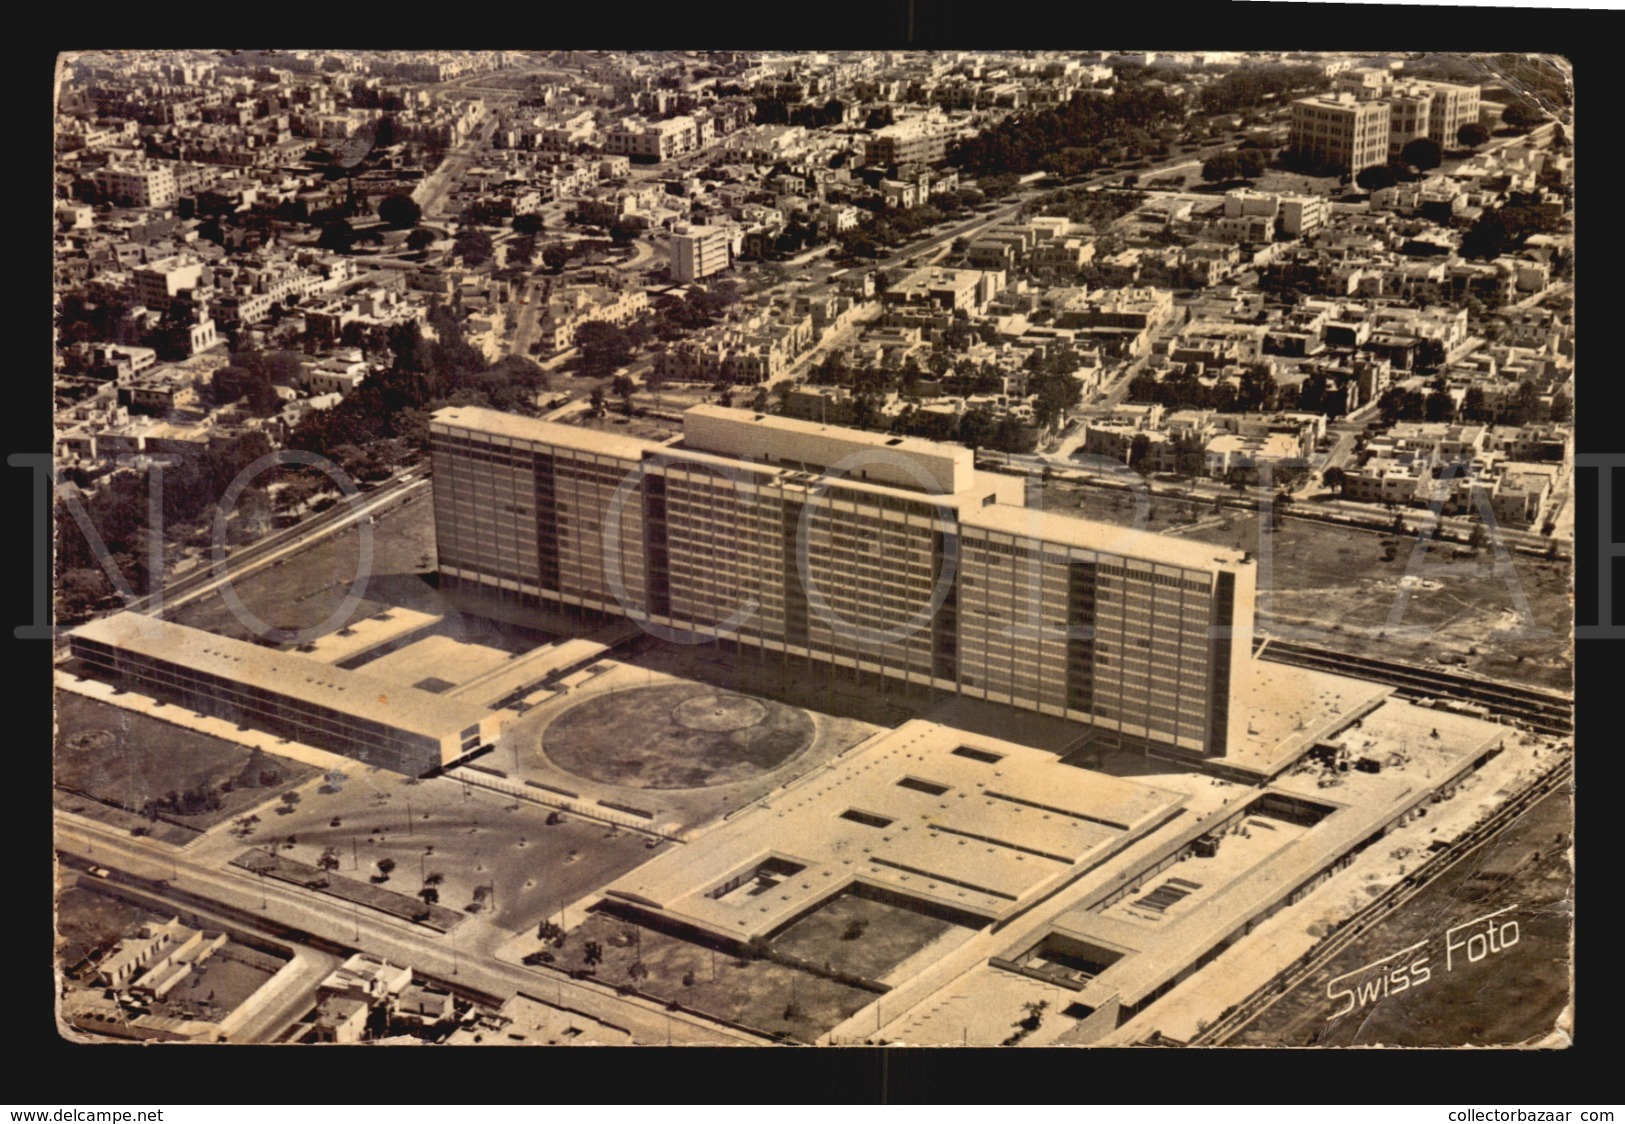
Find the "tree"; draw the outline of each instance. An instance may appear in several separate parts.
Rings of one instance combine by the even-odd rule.
[[[421,219],[422,213],[421,208],[408,194],[396,194],[386,197],[379,205],[378,210],[379,218],[392,229],[407,229],[416,226]]]
[[[1242,174],[1240,160],[1235,152],[1221,152],[1209,158],[1202,166],[1202,178],[1209,182],[1225,182],[1241,178]]]
[[[1394,186],[1397,181],[1397,177],[1394,171],[1386,165],[1378,164],[1362,169],[1355,177],[1356,184],[1368,193]]]
[[[349,250],[355,241],[355,234],[349,222],[341,218],[323,225],[317,244],[319,248],[345,252]]]
[[[1346,484],[1347,474],[1344,469],[1335,466],[1326,470],[1322,478],[1330,490],[1337,494],[1341,494]]]
[[[1406,143],[1401,150],[1400,158],[1404,163],[1422,171],[1427,171],[1439,167],[1443,158],[1443,149],[1439,142],[1428,137],[1419,136]]]
[[[590,402],[591,410],[594,416],[602,417],[604,413],[605,396],[602,387],[594,387],[591,392],[590,397]]]
[[[1475,148],[1488,142],[1491,136],[1490,131],[1484,126],[1476,122],[1468,122],[1459,128],[1457,134],[1457,143],[1464,147]]]
[[[322,870],[330,872],[338,869],[340,862],[337,854],[331,847],[323,851],[318,861],[318,865]]]
[[[519,234],[539,235],[545,231],[545,223],[543,217],[537,212],[529,212],[515,216],[512,222],[512,228]]]
[[[575,343],[580,352],[584,373],[592,377],[607,377],[618,368],[626,364],[631,355],[631,344],[626,331],[615,325],[600,321],[590,321],[576,330]]]
[[[1522,102],[1515,102],[1507,107],[1502,117],[1503,125],[1525,132],[1543,123],[1548,119],[1545,113],[1534,107]]]
[[[424,901],[426,905],[434,905],[438,903],[439,899],[439,892],[436,888],[429,886],[424,886],[419,892],[419,897]]]
[[[586,941],[583,950],[584,963],[591,967],[601,963],[603,954],[602,945],[597,941]]]
[[[987,445],[992,437],[994,430],[994,422],[990,412],[983,406],[976,406],[966,411],[959,420],[958,435],[959,441],[974,451]]]
[[[396,864],[395,860],[388,858],[384,858],[377,861],[375,865],[381,876],[381,880],[387,880],[392,871],[396,868]]]
[[[569,249],[565,245],[558,243],[553,243],[544,247],[541,253],[544,266],[555,273],[561,272],[567,264],[571,256]]]
[[[483,230],[473,229],[465,229],[459,233],[454,243],[453,250],[470,268],[475,268],[490,260],[493,252],[493,244],[490,235]]]
[[[1137,432],[1131,441],[1127,463],[1129,467],[1143,474],[1149,474],[1151,469],[1148,457],[1150,446],[1149,435]]]
[[[1254,148],[1246,148],[1238,151],[1237,156],[1239,174],[1243,178],[1251,179],[1262,175],[1266,169],[1267,163],[1265,154],[1262,150]]]
[[[405,242],[409,249],[416,251],[425,250],[436,241],[436,235],[428,230],[420,227],[410,231]]]

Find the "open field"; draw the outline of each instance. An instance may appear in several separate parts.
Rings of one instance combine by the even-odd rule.
[[[232,585],[243,606],[268,625],[286,630],[312,629],[332,617],[342,605],[357,580],[360,560],[359,531],[354,526],[281,560]],[[403,604],[401,593],[420,586],[428,596],[434,593],[414,575],[433,569],[435,557],[432,503],[426,491],[378,516],[372,528],[373,557],[363,599],[343,621],[335,621],[333,628],[380,613],[389,604]],[[217,589],[167,614],[167,620],[243,640],[258,639],[250,626],[239,619]]]
[[[501,928],[516,931],[529,928],[657,854],[644,837],[565,814],[559,823],[548,825],[548,809],[445,778],[419,781],[356,764],[337,791],[315,791],[288,815],[267,816],[245,840],[248,846],[263,846],[294,838],[295,845],[280,854],[315,867],[328,849],[340,860],[336,875],[365,882],[376,873],[379,860],[396,863],[385,888],[415,896],[426,880],[437,874],[441,906],[484,915]]]
[[[1372,929],[1230,1041],[1236,1045],[1292,1045],[1503,1046],[1539,1040],[1553,1030],[1570,992],[1570,941],[1572,914],[1572,869],[1559,837],[1570,838],[1573,822],[1571,798],[1562,789],[1536,804],[1507,832],[1438,879],[1401,910]],[[1382,967],[1427,955],[1427,981],[1356,1007],[1341,1019],[1328,1018],[1348,1000],[1327,998],[1329,982],[1420,942],[1427,944]],[[1446,930],[1509,907],[1494,923],[1517,922],[1516,943],[1472,961],[1461,946],[1446,956]],[[1529,859],[1507,882],[1486,882],[1474,876],[1487,865]],[[1334,989],[1378,979],[1383,972],[1376,969],[1333,984]],[[1480,924],[1461,931],[1456,942],[1483,931]]]
[[[596,968],[597,979],[613,985],[631,984],[644,993],[760,1030],[809,1043],[877,998],[874,993],[767,960],[742,959],[595,912],[583,923],[569,930],[564,949],[552,950],[560,966],[577,970],[585,968],[585,942],[597,941],[604,956]],[[648,975],[634,981],[627,971],[640,960]]]
[[[562,714],[546,728],[544,752],[563,769],[594,780],[640,788],[665,789],[695,788],[753,779],[779,767],[811,745],[815,732],[812,720],[805,712],[773,702],[715,690],[703,685],[676,685],[640,688],[592,697]]]
[[[1144,522],[1145,529],[1234,549],[1251,550],[1260,560],[1257,626],[1284,638],[1349,653],[1415,663],[1446,662],[1461,670],[1546,689],[1572,690],[1572,657],[1569,637],[1572,615],[1567,564],[1513,555],[1511,574],[1498,574],[1490,551],[1475,559],[1454,560],[1450,546],[1417,553],[1415,535],[1394,537],[1290,517],[1261,541],[1257,515],[1230,509],[1215,513],[1210,502],[1156,497],[1148,504],[1157,517]],[[1045,490],[1045,508],[1128,526],[1137,518],[1137,506],[1131,496],[1053,481]],[[1394,561],[1383,562],[1385,539],[1397,545]]]
[[[955,925],[920,912],[845,892],[791,925],[771,941],[776,948],[814,964],[826,964],[834,970],[875,981]]]
[[[269,800],[317,775],[310,767],[128,711],[70,692],[57,691],[55,778],[57,785],[130,812],[139,812],[151,801],[166,801],[171,795],[202,791],[212,792],[219,800],[218,808],[186,814],[170,809],[161,813],[181,825],[200,831]]]

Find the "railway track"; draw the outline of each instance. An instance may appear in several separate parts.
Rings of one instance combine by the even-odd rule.
[[[1263,659],[1375,681],[1395,686],[1402,697],[1443,699],[1479,705],[1496,714],[1508,716],[1538,732],[1564,737],[1573,732],[1573,700],[1565,695],[1509,684],[1488,682],[1460,674],[1367,657],[1361,657],[1271,638],[1256,653]]]
[[[1281,999],[1295,990],[1366,932],[1421,893],[1430,884],[1510,826],[1531,807],[1569,781],[1573,771],[1572,759],[1566,759],[1542,774],[1479,823],[1466,832],[1385,893],[1376,898],[1306,956],[1185,1044],[1189,1046],[1217,1046],[1233,1038]]]

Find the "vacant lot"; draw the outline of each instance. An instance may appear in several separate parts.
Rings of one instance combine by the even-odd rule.
[[[815,732],[813,720],[803,711],[777,703],[695,684],[637,688],[598,695],[567,711],[547,726],[541,738],[548,758],[569,772],[606,783],[653,789],[694,788],[750,780],[775,769],[811,745]]]
[[[1280,1001],[1231,1043],[1239,1045],[1293,1045],[1503,1046],[1537,1040],[1550,1033],[1569,998],[1572,870],[1558,836],[1568,837],[1573,825],[1571,800],[1560,791],[1540,802],[1497,840],[1459,864]],[[1328,1019],[1346,1001],[1327,998],[1328,981],[1425,940],[1426,947],[1402,958],[1408,963],[1426,953],[1431,978],[1418,986],[1362,1006],[1339,1019]],[[1445,930],[1510,906],[1514,908],[1496,921],[1516,920],[1518,941],[1506,950],[1469,962],[1458,947],[1446,969]],[[1511,881],[1491,888],[1473,876],[1485,863],[1509,857],[1530,860]]]
[[[333,628],[377,614],[390,604],[406,604],[402,594],[410,594],[414,585],[433,595],[414,575],[434,569],[433,507],[427,490],[379,516],[371,528],[373,540],[372,566],[366,575],[357,575],[361,557],[358,530],[353,527],[321,540],[318,544],[291,555],[234,584],[232,588],[244,606],[268,626],[292,631],[313,628],[324,623],[340,608],[359,577],[367,578],[363,599],[345,619],[334,623]],[[175,622],[243,640],[256,640],[255,631],[237,616],[218,590],[198,598],[167,615]]]
[[[56,926],[59,964],[66,970],[88,955],[107,948],[124,937],[136,935],[145,923],[168,920],[134,905],[96,892],[84,886],[74,885],[60,892],[56,900]]]
[[[790,926],[772,941],[776,948],[815,964],[825,964],[832,969],[869,980],[879,980],[889,971],[955,925],[910,909],[844,893]]]
[[[55,777],[57,785],[130,812],[139,812],[158,801],[163,815],[184,826],[200,831],[260,804],[318,775],[310,767],[135,713],[67,691],[57,691]],[[213,809],[183,802],[188,794],[209,794]]]
[[[562,967],[585,969],[585,943],[596,940],[604,956],[596,968],[597,978],[613,985],[630,984],[642,992],[769,1033],[781,1033],[809,1043],[876,999],[876,994],[769,961],[740,959],[596,912],[582,924],[570,930],[563,950],[552,950]],[[634,980],[628,971],[640,961],[648,976]]]
[[[625,417],[615,407],[603,418],[593,418],[587,413],[572,414],[564,420],[585,429],[656,442],[663,441],[681,432],[681,424],[654,417]],[[655,406],[651,395],[638,395],[638,406],[651,408]],[[678,412],[684,407],[674,403],[671,407],[661,406],[661,412]]]
[[[1389,658],[1424,665],[1434,660],[1494,678],[1550,689],[1572,691],[1572,658],[1569,634],[1572,621],[1568,565],[1515,555],[1510,573],[1497,571],[1491,554],[1456,561],[1449,546],[1418,552],[1416,536],[1389,536],[1289,517],[1261,540],[1258,516],[1230,509],[1215,511],[1210,502],[1159,497],[1150,500],[1144,529],[1254,553],[1259,560],[1258,627],[1283,638],[1359,655]],[[1045,489],[1045,508],[1128,526],[1139,516],[1132,496],[1054,482]],[[1395,545],[1393,560],[1385,561],[1385,542]]]

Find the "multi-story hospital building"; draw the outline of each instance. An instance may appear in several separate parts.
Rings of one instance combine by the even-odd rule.
[[[713,637],[782,657],[1024,708],[1163,746],[1216,757],[1226,751],[1231,676],[1250,657],[1256,567],[1241,553],[1026,507],[1023,479],[976,471],[970,449],[704,405],[686,411],[684,437],[661,444],[471,407],[440,409],[431,424],[439,569],[444,587],[535,605],[628,617],[670,640]]]

